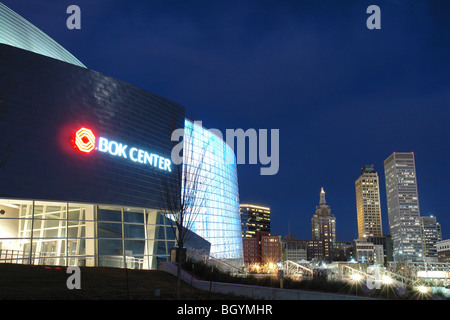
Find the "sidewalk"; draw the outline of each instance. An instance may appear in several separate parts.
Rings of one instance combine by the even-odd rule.
[[[229,294],[233,294],[237,296],[244,296],[251,299],[262,300],[373,300],[373,298],[362,297],[358,296],[338,294],[308,291],[300,290],[284,289],[235,284],[198,280],[190,274],[183,270],[182,271],[182,280],[186,283],[200,290],[209,291],[216,293]],[[177,273],[177,267],[174,263],[168,262],[161,262],[159,265],[158,270],[164,271],[171,274],[176,277]]]

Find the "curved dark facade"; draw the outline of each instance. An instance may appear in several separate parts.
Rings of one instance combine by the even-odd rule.
[[[41,264],[46,265],[79,265],[155,269],[159,261],[169,259],[170,249],[176,244],[170,221],[161,212],[161,181],[163,175],[177,174],[179,170],[167,170],[168,163],[172,149],[171,134],[174,129],[184,126],[184,108],[164,98],[97,72],[0,43],[0,176],[0,262]],[[210,243],[194,234],[192,245],[209,252]],[[163,162],[154,161],[154,165],[144,164],[144,155],[157,155]],[[90,136],[75,136],[80,128],[89,128]],[[91,144],[90,139],[96,139],[87,153],[81,146]],[[106,147],[106,139],[110,140],[108,152],[102,152]],[[174,186],[175,197],[179,197],[180,189]]]
[[[0,262],[52,265],[78,265],[154,269],[160,261],[168,260],[171,248],[176,245],[172,221],[165,211],[167,201],[180,201],[182,191],[177,174],[185,174],[185,168],[195,166],[192,162],[178,169],[171,160],[171,153],[176,142],[170,141],[174,130],[184,128],[195,144],[183,146],[193,154],[205,154],[205,169],[199,174],[211,177],[210,183],[196,186],[198,198],[204,199],[203,206],[196,208],[198,216],[190,228],[192,235],[184,245],[200,253],[242,264],[242,242],[240,233],[238,181],[235,155],[222,139],[186,120],[184,107],[150,92],[86,68],[55,42],[47,37],[42,37],[40,31],[5,7],[0,5],[0,16],[7,16],[4,22],[8,26],[0,34],[0,176]],[[163,182],[175,184],[169,188],[173,193],[169,199],[163,193]],[[61,49],[65,52],[63,56],[56,54]],[[39,50],[34,50],[34,44],[38,44]]]
[[[86,202],[157,208],[160,196],[159,175],[168,173],[153,167],[140,165],[132,161],[96,151],[89,154],[80,153],[69,143],[74,133],[82,126],[90,127],[96,136],[106,137],[134,147],[146,150],[170,159],[172,144],[170,137],[173,130],[184,127],[184,107],[149,92],[97,72],[5,45],[0,45],[0,62],[1,128],[2,142],[9,151],[9,155],[1,168],[3,182],[0,186],[0,194],[5,198],[44,199]]]

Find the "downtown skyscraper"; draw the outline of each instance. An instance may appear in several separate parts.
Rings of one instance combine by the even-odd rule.
[[[271,212],[269,207],[265,207],[260,205],[250,204],[240,204],[239,209],[240,207],[241,231],[243,238],[255,238],[258,231],[270,234],[270,214]]]
[[[413,153],[393,153],[384,161],[384,165],[386,184],[386,191],[390,232],[393,243],[393,251],[394,261],[410,260],[423,258],[423,254],[422,239],[420,221],[420,214],[416,173],[415,164],[415,158]]]
[[[436,243],[442,240],[442,236],[441,227],[439,222],[437,222],[436,217],[432,216],[426,216],[424,217],[420,217],[421,227],[423,246],[423,256],[430,258],[438,258]]]
[[[316,211],[311,220],[312,224],[312,239],[311,243],[315,246],[315,252],[313,255],[315,258],[327,260],[333,258],[335,246],[336,246],[336,218],[331,212],[330,206],[326,204],[325,191],[321,187],[319,206],[316,206]]]
[[[356,200],[358,231],[358,239],[365,240],[370,237],[383,237],[382,225],[379,188],[379,178],[372,165],[366,165],[361,170],[361,175],[355,182]]]

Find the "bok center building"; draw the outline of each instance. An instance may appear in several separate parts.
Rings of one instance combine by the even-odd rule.
[[[165,214],[162,194],[162,181],[172,181],[172,189],[181,197],[182,188],[173,177],[181,172],[170,158],[174,143],[171,139],[172,131],[185,127],[185,134],[195,143],[183,145],[193,154],[203,155],[205,164],[200,171],[212,176],[207,191],[198,193],[203,198],[191,229],[192,234],[186,248],[238,264],[242,264],[242,244],[239,211],[239,196],[235,154],[223,140],[185,118],[185,107],[158,95],[89,69],[53,40],[19,15],[0,3],[0,263],[23,263],[41,265],[109,266],[142,269],[157,269],[158,262],[170,260],[170,250],[176,243],[169,215]]]

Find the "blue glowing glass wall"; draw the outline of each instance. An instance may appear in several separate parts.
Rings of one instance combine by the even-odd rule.
[[[241,225],[239,210],[239,197],[236,159],[232,150],[222,139],[198,125],[185,119],[185,133],[184,142],[185,153],[193,156],[184,157],[185,165],[197,166],[201,163],[200,175],[205,178],[207,186],[203,188],[199,186],[197,196],[201,198],[201,204],[191,229],[196,233],[211,243],[210,256],[221,259],[242,259],[242,248]]]

